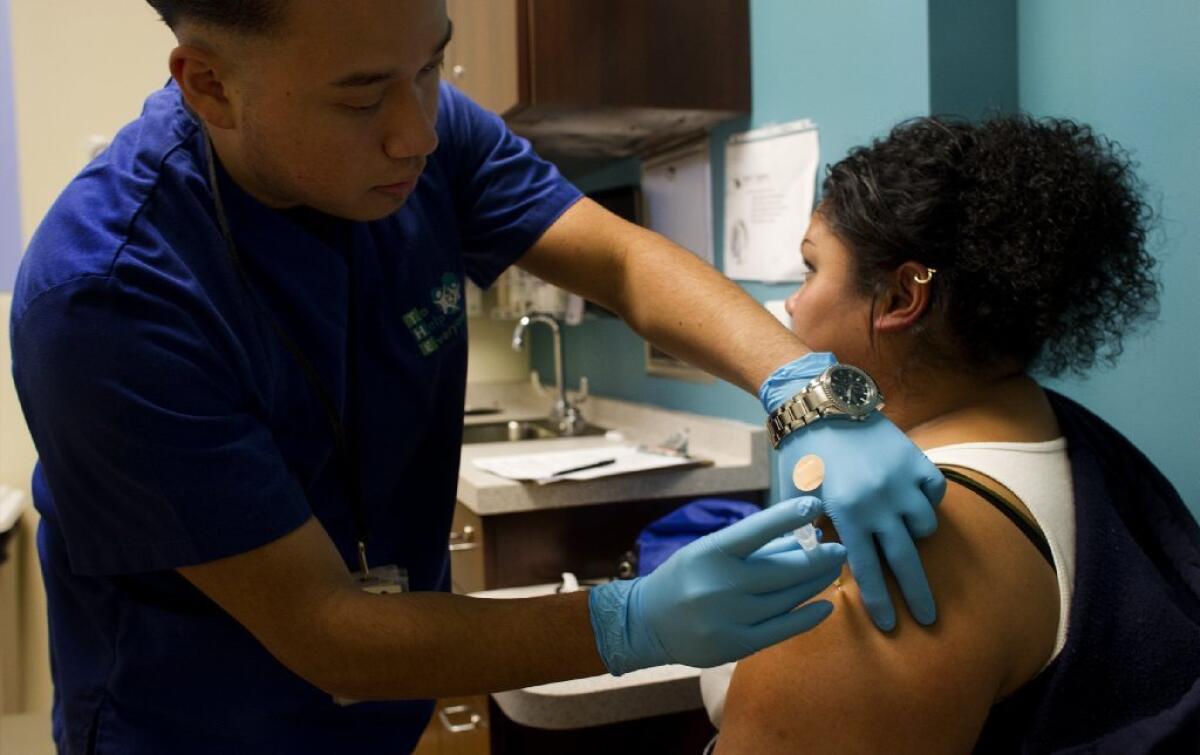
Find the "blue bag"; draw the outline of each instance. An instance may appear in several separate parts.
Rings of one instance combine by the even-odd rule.
[[[687,503],[648,525],[637,537],[638,555],[638,572],[640,576],[648,575],[678,549],[707,534],[721,529],[760,510],[757,505],[743,501],[714,498],[704,498]]]

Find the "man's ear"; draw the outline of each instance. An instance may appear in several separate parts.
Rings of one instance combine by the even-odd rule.
[[[913,327],[924,315],[930,306],[932,292],[931,287],[937,284],[936,277],[931,268],[914,261],[903,263],[892,275],[892,282],[882,300],[882,305],[875,316],[875,326],[877,331],[883,333],[900,333]]]
[[[171,75],[177,83],[188,106],[209,126],[220,129],[231,129],[236,127],[236,119],[233,105],[229,96],[227,74],[215,53],[198,46],[182,43],[172,51],[169,60]]]

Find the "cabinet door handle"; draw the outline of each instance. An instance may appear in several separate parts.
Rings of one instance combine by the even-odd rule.
[[[448,731],[455,734],[473,731],[480,727],[483,720],[481,715],[473,710],[470,705],[457,705],[444,707],[438,712],[438,716],[444,728]],[[465,716],[465,721],[461,723],[452,723],[451,716]]]
[[[471,550],[479,548],[481,544],[475,540],[475,529],[469,525],[465,525],[460,533],[452,530],[449,534],[449,551],[462,551]]]
[[[456,79],[460,79],[465,76],[466,70],[464,66],[459,64],[453,66],[451,70],[453,75]]]

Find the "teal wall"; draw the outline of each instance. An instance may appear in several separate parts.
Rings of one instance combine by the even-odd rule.
[[[1012,112],[1018,108],[1017,13],[1017,0],[929,0],[930,88],[930,109],[932,114],[954,114],[973,118],[996,112]]]
[[[1150,188],[1150,196],[1163,218],[1153,248],[1161,263],[1161,320],[1142,338],[1132,340],[1116,369],[1096,372],[1088,380],[1053,383],[1101,414],[1133,440],[1168,475],[1196,515],[1200,516],[1200,279],[1200,3],[1195,0],[1159,0],[1144,3],[1127,0],[1019,0],[1019,100],[1022,108],[1036,115],[1064,115],[1086,122],[1132,151],[1141,166],[1138,173]]]
[[[1130,435],[1172,479],[1196,512],[1200,507],[1200,340],[1183,328],[1200,322],[1200,308],[1194,292],[1200,282],[1196,245],[1200,242],[1200,156],[1200,4],[1193,0],[1161,0],[1151,4],[1090,0],[845,0],[838,2],[751,0],[754,110],[749,120],[716,130],[713,141],[714,231],[720,263],[723,207],[722,145],[729,132],[808,117],[819,124],[823,164],[836,161],[850,148],[884,132],[903,118],[935,112],[972,115],[1019,106],[1039,115],[1067,115],[1089,122],[1136,151],[1165,214],[1163,255],[1166,284],[1162,320],[1145,339],[1134,340],[1117,370],[1096,373],[1090,380],[1053,384],[1078,398]],[[620,322],[609,318],[566,329],[567,373],[570,384],[587,375],[594,393],[757,423],[763,417],[755,399],[726,384],[699,385],[645,375],[642,342]],[[637,179],[637,164],[625,163],[576,179],[586,191]],[[747,291],[760,301],[786,297],[790,286],[745,284]],[[550,381],[548,340],[535,341],[535,364]],[[969,61],[972,49],[989,60]],[[697,302],[695,306],[720,306],[719,302]]]
[[[9,6],[8,0],[0,0],[0,291],[12,291],[21,252],[22,240],[21,236],[16,131],[15,124]]]

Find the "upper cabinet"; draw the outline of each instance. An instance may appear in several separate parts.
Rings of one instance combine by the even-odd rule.
[[[503,115],[513,130],[531,139],[544,154],[570,156],[624,156],[648,153],[701,133],[720,121],[749,113],[751,106],[749,0],[448,0],[448,10],[455,25],[455,37],[447,52],[446,78],[483,106]]]
[[[446,51],[444,75],[447,80],[488,110],[503,114],[515,108],[520,101],[518,36],[518,0],[447,0],[447,11],[454,25],[454,37]]]

